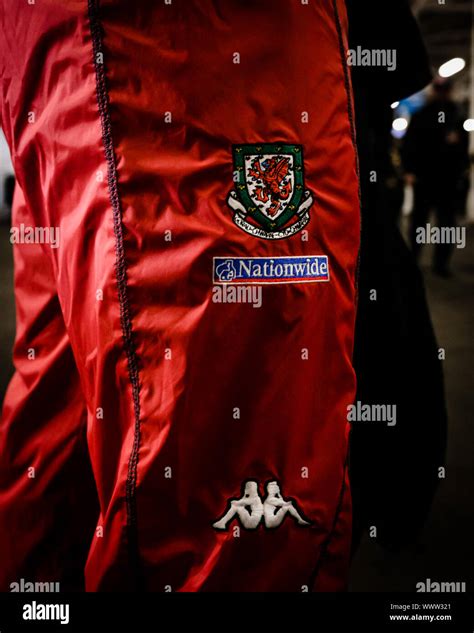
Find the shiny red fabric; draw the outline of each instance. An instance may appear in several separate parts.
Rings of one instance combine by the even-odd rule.
[[[69,562],[42,557],[36,566],[27,563],[58,528],[58,504],[69,499],[78,478],[69,467],[87,413],[87,440],[100,508],[94,533],[84,515],[95,506],[94,494],[88,487],[81,504],[68,504],[68,518],[77,513],[76,529],[61,527],[58,548],[81,542],[88,550],[84,576],[87,590],[147,589],[154,591],[338,591],[346,587],[350,536],[350,498],[347,480],[347,406],[354,400],[355,378],[351,362],[355,315],[357,258],[359,243],[359,204],[349,82],[344,65],[346,18],[342,0],[304,3],[283,0],[175,0],[171,2],[50,0],[35,4],[0,1],[5,36],[0,43],[2,125],[10,145],[16,174],[32,224],[60,228],[60,247],[17,245],[23,263],[17,265],[18,334],[15,376],[6,397],[0,435],[0,547],[9,564],[0,569],[2,588],[19,578],[59,578]],[[278,142],[303,146],[305,185],[315,197],[306,231],[283,239],[266,241],[236,227],[226,199],[233,186],[232,145]],[[276,257],[327,255],[331,279],[325,283],[288,283],[264,287],[262,306],[213,302],[213,257]],[[248,479],[279,482],[284,499],[291,498],[312,524],[301,528],[289,517],[276,529],[247,529],[235,522],[224,532],[211,527]],[[25,330],[36,337],[36,361],[26,360]],[[41,289],[23,267],[41,273]],[[36,464],[36,479],[28,480],[27,466]],[[45,519],[37,522],[26,519],[35,511]],[[67,356],[67,370],[54,358]],[[67,392],[55,387],[67,378]],[[54,499],[42,494],[51,485]],[[89,459],[81,453],[86,473]]]

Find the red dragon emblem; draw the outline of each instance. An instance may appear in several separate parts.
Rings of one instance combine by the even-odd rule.
[[[289,158],[272,157],[267,159],[261,164],[258,158],[254,160],[248,172],[255,182],[259,181],[263,183],[262,185],[258,184],[255,188],[254,193],[258,201],[266,203],[271,199],[271,204],[268,210],[268,215],[272,217],[276,215],[281,208],[283,200],[287,200],[290,196],[292,192],[292,186],[291,181],[285,179],[288,173],[290,164]]]

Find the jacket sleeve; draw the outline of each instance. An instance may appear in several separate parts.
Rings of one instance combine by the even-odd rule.
[[[86,409],[75,364],[57,296],[51,264],[42,244],[18,243],[14,247],[17,330],[14,352],[15,372],[6,393],[0,426],[0,541],[2,545],[2,561],[0,567],[0,591],[10,591],[22,578],[27,582],[58,582],[60,591],[74,591],[83,589],[84,564],[98,515],[97,498],[86,443]],[[33,226],[32,217],[18,184],[14,197],[12,227]]]

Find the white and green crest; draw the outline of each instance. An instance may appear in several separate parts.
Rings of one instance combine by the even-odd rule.
[[[309,210],[313,202],[311,192],[305,189],[303,154],[302,146],[282,143],[266,143],[262,144],[246,144],[233,146],[233,158],[236,187],[230,193],[227,200],[229,206],[234,212],[234,221],[241,229],[254,236],[266,239],[282,239],[293,235],[301,230],[310,220]]]

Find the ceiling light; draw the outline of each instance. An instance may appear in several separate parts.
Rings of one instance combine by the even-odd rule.
[[[401,131],[406,130],[408,126],[408,122],[406,118],[401,117],[394,120],[392,125],[393,129],[397,131]]]
[[[439,69],[439,75],[445,78],[449,77],[463,70],[466,64],[465,60],[461,58],[456,57],[441,65]]]

